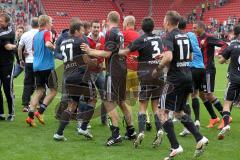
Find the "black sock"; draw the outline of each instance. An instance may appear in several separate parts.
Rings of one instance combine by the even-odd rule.
[[[138,118],[139,132],[140,133],[145,131],[146,121],[146,114],[140,114],[142,113],[138,114]]]
[[[69,123],[71,116],[71,112],[68,110],[64,110],[64,111],[61,116],[59,128],[58,127],[57,134],[59,135],[63,135],[63,132],[65,128]]]
[[[213,102],[212,102],[215,107],[219,112],[223,117],[223,112],[222,114],[223,110],[223,107],[221,103],[217,97]]]
[[[34,119],[34,110],[29,110],[28,115],[31,119]]]
[[[211,117],[211,119],[216,119],[217,117],[217,116],[213,108],[211,103],[209,101],[205,101],[207,102],[204,102],[204,104],[207,110]]]
[[[40,108],[38,110],[39,113],[42,114],[43,114],[47,107],[48,106],[44,104],[40,104]]]
[[[185,115],[181,117],[181,122],[185,127],[186,128],[192,133],[196,140],[196,142],[197,142],[203,138],[203,136],[202,136],[192,120],[189,116],[185,114]]]
[[[82,109],[83,112],[80,113],[80,117],[83,121],[82,126],[81,124],[81,129],[85,130],[87,129],[87,125],[88,125],[94,113],[94,107],[89,105],[85,103],[81,104],[85,106],[81,106],[83,107],[83,111]]]
[[[197,98],[193,98],[192,101],[192,106],[194,113],[195,117],[195,121],[198,120],[200,120],[199,116],[200,118],[200,108],[199,99]]]
[[[112,133],[112,137],[115,138],[117,138],[118,137],[120,133],[119,132],[119,127],[111,126],[110,127]]]
[[[162,129],[162,125],[159,119],[157,114],[154,114],[155,123],[156,129],[156,131],[160,131],[158,130]]]
[[[126,129],[128,135],[132,135],[135,131],[135,130],[134,126],[130,125],[132,126],[127,126]]]
[[[191,109],[189,104],[187,103],[185,107],[184,108],[184,112],[191,117]]]
[[[227,111],[224,111],[223,113],[224,127],[228,125],[229,125],[229,121],[231,113]]]
[[[167,134],[168,139],[171,145],[172,150],[173,149],[177,149],[179,147],[179,143],[178,142],[174,131],[174,127],[173,123],[171,119],[167,120],[163,125],[163,127],[165,131]]]

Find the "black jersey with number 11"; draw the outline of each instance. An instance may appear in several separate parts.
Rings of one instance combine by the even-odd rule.
[[[169,69],[167,76],[167,81],[176,85],[181,85],[181,83],[191,83],[192,81],[192,77],[191,72],[189,66],[190,65],[192,49],[190,41],[186,33],[183,32],[176,28],[167,34],[164,40],[164,50],[167,51],[171,51],[173,56],[173,58],[170,64]]]

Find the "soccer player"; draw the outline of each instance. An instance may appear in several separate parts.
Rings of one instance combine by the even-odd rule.
[[[58,119],[60,119],[61,116],[63,111],[67,108],[68,104],[67,99],[68,101],[68,96],[65,92],[65,89],[63,84],[62,86],[62,90],[61,99],[58,107],[56,111],[56,116],[54,116]],[[60,35],[56,41],[56,46],[54,52],[55,55],[61,55],[58,57],[62,57],[63,56],[61,52],[62,52],[60,47],[62,42],[65,38],[68,38],[69,34],[69,28],[62,30],[61,34]],[[75,17],[71,19],[69,23],[70,25],[74,23],[81,22],[79,18],[77,17]],[[85,40],[87,40],[87,39],[84,35]],[[64,76],[64,72],[62,76],[63,78]]]
[[[201,91],[203,91],[204,80],[205,72],[204,66],[202,53],[200,48],[199,47],[198,41],[196,35],[192,32],[188,32],[187,34],[191,43],[192,47],[192,51],[193,57],[191,64],[190,62],[191,73],[192,71],[193,87],[193,93],[191,94],[192,102],[192,107],[194,112],[195,118],[195,124],[199,129],[200,125],[200,106],[198,97],[199,93],[199,89]],[[183,18],[181,18],[179,23],[178,28],[183,31],[186,29],[186,25],[187,23],[185,19]],[[185,109],[184,112],[190,116],[191,116],[191,110],[189,105],[187,104]],[[191,133],[185,128],[179,135],[181,136],[185,136]]]
[[[93,49],[99,49],[104,50],[105,40],[100,31],[101,27],[99,20],[95,20],[91,22],[91,31],[87,37],[89,43],[89,47]],[[104,90],[105,74],[103,70],[104,66],[103,67],[104,58],[100,58],[102,57],[96,59],[98,59],[98,66],[93,68],[90,68],[91,72],[91,76],[92,80],[95,84],[97,88],[100,95],[102,101],[104,98]],[[107,125],[107,117],[106,110],[103,103],[103,102],[102,103],[101,106],[101,122],[103,125]]]
[[[189,67],[189,64],[191,60],[191,44],[187,34],[179,30],[178,27],[180,16],[178,12],[174,11],[168,11],[164,19],[164,27],[167,33],[167,34],[164,40],[164,52],[162,55],[161,60],[157,68],[152,72],[153,76],[159,73],[161,73],[164,67],[168,66],[169,69],[167,74],[166,83],[163,90],[163,93],[160,100],[161,102],[162,115],[160,118],[163,123],[163,127],[167,135],[169,141],[171,145],[171,151],[168,157],[165,158],[165,160],[171,159],[179,154],[183,152],[183,148],[182,148],[177,140],[174,130],[174,126],[172,120],[168,118],[169,111],[174,111],[175,116],[179,119],[184,126],[186,128],[192,133],[197,143],[195,152],[194,156],[196,157],[200,155],[204,151],[205,147],[208,143],[208,139],[202,136],[197,128],[194,123],[188,115],[183,112],[183,110],[186,104],[188,96],[189,96],[192,90],[192,78],[191,71]]]
[[[98,50],[90,49],[88,45],[84,44],[81,47],[88,55],[96,57],[103,57],[107,58],[106,61],[106,73],[105,86],[104,90],[105,98],[104,104],[111,120],[110,128],[112,133],[111,137],[107,141],[107,146],[111,146],[118,143],[122,142],[121,136],[119,132],[118,121],[119,123],[119,117],[118,113],[116,109],[115,102],[119,105],[125,117],[125,120],[127,124],[126,128],[127,132],[126,134],[130,139],[134,139],[136,134],[132,122],[132,117],[130,112],[125,103],[126,83],[126,78],[127,72],[126,61],[124,57],[118,55],[119,49],[123,47],[124,40],[123,35],[119,30],[120,17],[119,13],[115,11],[111,11],[107,17],[107,21],[109,28],[106,34],[105,41],[105,50]]]
[[[193,25],[193,30],[196,34],[198,37],[199,45],[203,54],[204,63],[205,67],[205,73],[206,71],[205,77],[204,92],[200,92],[200,96],[203,101],[206,108],[211,117],[208,127],[208,128],[212,128],[220,121],[215,112],[212,106],[212,103],[222,116],[222,114],[223,108],[221,103],[217,97],[213,95],[215,85],[215,81],[216,69],[215,65],[214,60],[215,47],[221,47],[220,54],[227,46],[227,44],[223,41],[218,39],[213,35],[209,34],[205,32],[205,26],[204,22],[200,21],[194,24]],[[220,130],[223,126],[223,121],[218,127]]]
[[[157,67],[159,62],[158,59],[160,55],[163,51],[163,46],[162,39],[158,36],[152,33],[154,28],[154,22],[152,18],[147,17],[143,19],[142,24],[142,29],[144,33],[141,37],[132,42],[126,49],[120,50],[119,55],[126,55],[130,52],[137,51],[139,52],[138,60],[139,64],[138,69],[138,76],[140,81],[139,102],[139,110],[138,117],[139,133],[137,137],[134,142],[134,147],[137,148],[141,143],[144,138],[144,134],[146,122],[146,111],[148,106],[148,102],[151,98],[152,104],[152,110],[154,114],[156,129],[157,132],[155,140],[153,142],[153,147],[159,146],[162,140],[163,131],[162,130],[162,126],[158,117],[158,107],[161,91],[163,87],[164,81],[163,76],[161,77],[153,78],[151,75],[153,70]]]
[[[60,117],[60,124],[58,129],[53,138],[56,140],[66,140],[63,134],[64,129],[68,125],[71,118],[71,115],[75,112],[76,108],[80,101],[79,109],[81,110],[81,118],[83,121],[81,125],[78,129],[78,134],[83,135],[87,138],[93,138],[92,134],[91,134],[87,128],[87,126],[94,112],[94,105],[93,101],[95,98],[95,89],[90,77],[90,73],[88,69],[88,65],[93,61],[79,48],[82,43],[88,43],[82,36],[84,32],[83,24],[79,22],[75,22],[70,24],[69,36],[63,39],[60,47],[63,55],[64,55],[64,76],[63,80],[64,82],[64,86],[68,95],[68,107],[62,113]]]
[[[9,121],[13,121],[15,116],[14,105],[13,81],[13,74],[12,74],[14,69],[13,65],[14,61],[14,55],[13,50],[17,49],[15,44],[14,46],[15,34],[15,33],[10,26],[11,26],[10,22],[10,18],[7,14],[3,13],[1,14],[0,15],[0,32],[1,30],[0,37],[0,87],[0,120],[5,120],[3,107],[3,98],[1,92],[1,88],[3,85],[3,89],[7,100],[9,115],[7,116],[7,120]]]
[[[230,131],[230,127],[229,123],[231,107],[234,100],[238,100],[237,99],[240,93],[240,26],[236,26],[234,29],[234,38],[231,42],[229,47],[220,55],[219,56],[219,63],[224,64],[227,60],[232,59],[230,60],[228,76],[229,76],[229,81],[227,89],[226,88],[224,103],[223,114],[224,126],[218,135],[218,139],[220,140],[224,139],[225,135]]]
[[[139,54],[138,51],[134,51],[127,54],[126,59],[128,71],[127,73],[126,88],[126,96],[131,100],[127,100],[127,104],[129,104],[132,106],[134,106],[137,100],[138,96],[139,81],[138,79],[137,70],[138,64],[137,59],[136,59]],[[127,16],[124,18],[123,25],[123,30],[124,42],[124,46],[126,47],[132,42],[138,38],[140,37],[139,33],[134,30],[135,28],[135,21],[136,21],[134,16]],[[146,112],[147,119],[146,124],[146,130],[149,131],[152,129],[152,128],[149,115],[147,111]],[[131,96],[131,91],[133,95],[133,97],[131,97]]]
[[[54,69],[55,68],[54,61],[54,56],[52,51],[56,48],[55,47],[52,42],[51,34],[52,18],[46,15],[41,15],[38,20],[39,28],[39,32],[34,36],[33,43],[34,56],[33,63],[33,68],[35,79],[35,86],[36,84],[35,94],[31,100],[30,105],[30,107],[26,121],[26,123],[35,128],[36,124],[34,121],[34,115],[35,115],[41,124],[45,124],[44,120],[42,116],[42,115],[56,95],[57,93],[57,76]],[[36,108],[45,92],[46,84],[49,89],[49,94],[44,98],[43,103],[40,104],[40,108],[35,112]]]
[[[20,40],[18,48],[18,54],[20,66],[22,69],[23,67],[25,72],[24,81],[24,86],[22,94],[22,98],[23,112],[28,112],[31,96],[33,94],[35,86],[34,74],[33,69],[33,52],[32,48],[33,44],[33,38],[38,31],[39,31],[38,28],[39,27],[38,22],[38,18],[36,17],[35,16],[32,20],[31,25],[32,29],[29,31],[23,34]],[[26,52],[23,58],[23,48]],[[22,59],[24,58],[25,60]]]

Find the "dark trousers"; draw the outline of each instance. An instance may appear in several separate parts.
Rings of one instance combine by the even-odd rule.
[[[1,65],[0,68],[0,92],[1,92],[2,85],[6,98],[8,105],[8,110],[10,115],[14,115],[14,101],[13,84],[13,68],[14,70],[13,64],[8,64],[10,65]],[[4,114],[3,99],[2,93],[0,93],[0,114]]]
[[[22,105],[24,106],[28,106],[30,102],[31,96],[33,94],[35,87],[35,82],[33,68],[33,64],[31,63],[26,63],[25,66],[25,70],[24,85],[22,97]]]

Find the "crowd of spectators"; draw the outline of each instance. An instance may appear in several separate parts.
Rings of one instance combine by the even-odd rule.
[[[187,19],[188,23],[193,23],[198,20],[203,20],[204,16],[204,14],[208,11],[212,9],[216,9],[216,8],[224,6],[227,2],[228,4],[228,0],[218,0],[218,1],[216,0],[212,2],[212,3],[207,0],[205,2],[200,5],[201,9],[200,13],[197,13],[197,9],[199,6],[193,9],[192,8],[192,13],[190,14],[188,14]]]
[[[39,10],[38,12],[38,1],[36,0],[14,0],[16,1],[10,0],[1,0],[0,14],[1,13],[7,13],[11,16],[12,20],[12,24],[13,23],[15,27],[18,26],[27,26],[28,24],[28,22],[32,17],[41,15],[42,14]]]

